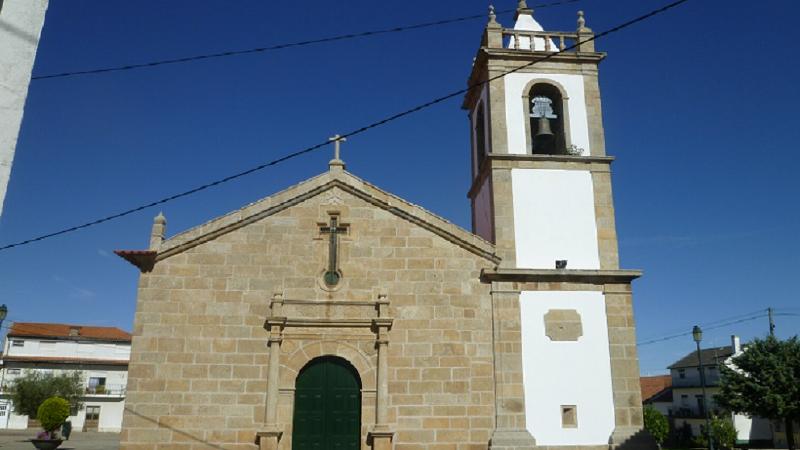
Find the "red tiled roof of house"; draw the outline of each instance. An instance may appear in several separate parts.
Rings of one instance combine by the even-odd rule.
[[[111,341],[118,342],[131,342],[131,334],[125,331],[115,327],[107,327],[46,323],[16,322],[11,327],[8,334],[9,337],[40,337],[61,339]]]
[[[6,356],[3,361],[12,362],[49,363],[54,364],[72,364],[95,365],[122,365],[126,366],[129,364],[129,360],[125,359],[99,359],[72,357],[53,357],[49,356],[45,357],[23,356]]]
[[[660,393],[666,389],[672,387],[672,380],[671,375],[662,375],[656,376],[640,377],[641,394],[643,402],[648,400]]]

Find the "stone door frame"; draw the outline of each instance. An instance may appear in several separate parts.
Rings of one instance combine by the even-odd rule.
[[[290,393],[293,400],[296,379],[302,368],[315,359],[324,356],[336,356],[349,362],[357,371],[362,383],[362,438],[366,437],[366,444],[377,450],[391,450],[394,433],[387,422],[388,408],[388,333],[394,320],[388,316],[389,301],[384,293],[375,301],[311,300],[284,299],[282,293],[276,293],[270,301],[270,313],[265,322],[264,327],[268,333],[269,358],[266,409],[264,430],[255,434],[260,450],[277,450],[285,433],[291,434],[278,419],[279,397]],[[298,340],[299,346],[281,364],[281,345],[285,339],[295,339],[285,333],[286,328],[319,328],[323,329],[366,328],[372,331],[377,352],[377,362],[353,345],[339,340]],[[297,309],[320,306],[365,308],[361,318],[313,318],[313,314],[299,314],[295,317],[287,317],[284,313],[284,305],[291,305]],[[364,437],[364,411],[375,410],[375,422]]]

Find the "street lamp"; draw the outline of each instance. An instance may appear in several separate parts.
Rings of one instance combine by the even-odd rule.
[[[697,349],[698,367],[701,382],[703,401],[702,403],[705,417],[706,427],[706,431],[708,442],[708,446],[709,450],[714,450],[710,422],[708,402],[706,392],[706,385],[704,372],[702,362],[700,343],[702,339],[702,330],[699,326],[695,325],[692,331],[693,338],[696,344]]]
[[[2,324],[6,317],[7,317],[8,309],[6,305],[2,304],[1,306],[0,304],[0,328],[2,328]]]

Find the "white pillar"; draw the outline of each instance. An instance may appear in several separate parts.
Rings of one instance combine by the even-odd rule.
[[[2,213],[2,207],[13,161],[14,154],[31,76],[31,73],[49,0],[2,0],[0,4],[0,65],[3,69],[0,73],[0,213]]]

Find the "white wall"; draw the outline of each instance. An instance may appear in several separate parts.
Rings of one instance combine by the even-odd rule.
[[[568,269],[600,269],[594,203],[593,186],[590,171],[564,170],[512,169],[512,182],[517,266],[523,268],[532,268],[555,269],[555,260],[568,259]]]
[[[0,215],[10,175],[18,134],[21,122],[33,65],[46,10],[48,5],[48,0],[2,0],[0,4],[0,45],[0,106]]]
[[[121,427],[125,402],[123,400],[118,402],[113,402],[95,403],[101,406],[100,417],[98,428],[98,432],[117,432],[121,431]]]
[[[527,154],[525,122],[529,120],[529,113],[523,103],[523,92],[527,84],[533,79],[551,80],[561,85],[567,92],[568,99],[570,139],[572,144],[584,150],[583,154],[588,155],[591,151],[590,147],[583,77],[579,75],[563,74],[514,73],[504,76],[505,90],[506,117],[508,148],[510,154]]]
[[[525,291],[520,296],[524,388],[527,429],[537,440],[537,445],[607,445],[610,436],[614,429],[614,411],[607,326],[604,295],[599,292],[569,292]],[[577,342],[553,342],[545,335],[544,316],[551,309],[574,309],[581,315],[583,334]],[[561,405],[577,405],[578,419],[578,428],[561,428]]]
[[[68,357],[92,359],[105,359],[127,361],[130,357],[130,343],[91,342],[87,341],[45,340],[34,338],[7,338],[6,351],[6,356],[37,356]],[[24,346],[14,346],[13,341],[22,341]]]
[[[22,376],[29,370],[45,371],[57,374],[81,370],[84,378],[84,386],[88,387],[90,378],[105,378],[108,392],[104,394],[88,394],[84,399],[85,405],[101,405],[99,431],[120,431],[127,379],[127,366],[103,366],[86,369],[77,365],[61,364],[39,365],[34,369],[20,368],[27,364],[23,362],[7,361],[1,373],[3,385],[9,386],[15,378]],[[6,340],[5,347],[8,356],[53,357],[63,357],[102,360],[128,361],[130,357],[130,343],[122,343],[79,341],[61,341],[32,338],[11,338]],[[28,417],[9,413],[6,424],[0,416],[0,427],[12,429],[27,429]],[[72,423],[74,432],[80,432],[85,418],[85,408],[69,419]],[[23,342],[22,346],[13,346],[14,340]],[[16,369],[20,369],[20,373],[9,373]]]

